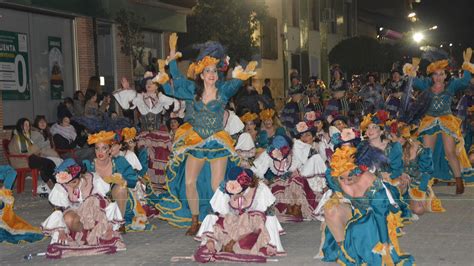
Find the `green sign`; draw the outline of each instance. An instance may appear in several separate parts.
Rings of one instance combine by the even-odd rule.
[[[61,38],[57,37],[48,37],[49,62],[50,83],[51,99],[57,100],[62,98],[62,94],[64,90],[64,84],[62,75],[63,63],[62,46],[62,42]]]
[[[6,31],[0,31],[0,92],[1,90],[3,100],[30,100],[30,95],[28,61],[28,55],[27,34],[23,33],[10,32]]]

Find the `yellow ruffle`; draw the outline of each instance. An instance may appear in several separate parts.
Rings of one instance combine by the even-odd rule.
[[[2,210],[1,223],[5,224],[13,234],[32,233],[37,233],[41,234],[40,228],[31,225],[21,218],[15,214],[13,210],[13,206],[14,200],[12,195],[12,191],[7,189],[0,189],[0,198],[4,203],[4,207]]]
[[[203,141],[202,137],[200,137],[198,133],[194,131],[192,125],[188,123],[184,123],[186,124],[181,125],[176,132],[174,142],[183,141],[183,144],[179,146],[179,150],[183,150],[189,147],[197,145]],[[219,131],[212,136],[231,148],[234,147],[234,141],[226,131]]]
[[[426,130],[433,126],[433,125],[437,120],[440,126],[450,131],[446,132],[445,130],[435,133],[443,133],[455,138],[456,142],[456,153],[460,162],[462,168],[470,168],[472,167],[467,155],[466,151],[464,147],[464,139],[462,134],[461,127],[462,120],[455,116],[451,114],[437,117],[426,115],[422,120],[419,127],[419,132]]]
[[[417,188],[410,188],[409,190],[409,194],[412,199],[420,201],[420,200],[424,200],[426,196],[426,192],[423,192],[421,191]]]
[[[389,237],[392,244],[398,254],[402,254],[399,244],[398,240],[397,229],[403,226],[403,220],[401,217],[401,213],[400,211],[395,214],[391,212],[389,214],[387,217],[387,224]]]

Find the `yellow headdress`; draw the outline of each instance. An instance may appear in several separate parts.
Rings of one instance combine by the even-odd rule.
[[[219,59],[214,58],[210,56],[205,56],[203,59],[195,63],[193,63],[189,66],[188,71],[188,77],[192,72],[192,74],[197,75],[203,72],[203,70],[207,67],[211,65],[216,65],[219,63]]]
[[[275,111],[272,109],[265,109],[260,112],[259,116],[261,120],[267,120],[272,119],[275,114]]]
[[[337,149],[332,156],[330,165],[331,169],[331,174],[334,178],[340,176],[346,172],[349,172],[358,167],[355,163],[355,154],[358,150],[354,147],[348,146],[343,146]]]
[[[135,128],[123,128],[122,131],[122,136],[124,141],[126,141],[131,140],[135,138],[137,134],[137,132]]]
[[[89,135],[87,142],[90,145],[98,143],[102,143],[111,144],[115,136],[115,132],[111,131],[100,131],[100,132],[95,134]]]
[[[258,117],[258,115],[254,113],[248,112],[246,113],[242,116],[240,118],[243,123],[246,123],[247,122],[256,120]]]
[[[428,75],[438,70],[443,70],[447,68],[449,64],[449,61],[445,59],[443,60],[439,60],[432,63],[428,65],[427,70],[426,69]]]

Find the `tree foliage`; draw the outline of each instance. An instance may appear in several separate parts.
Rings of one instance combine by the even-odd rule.
[[[258,21],[263,21],[267,14],[266,7],[263,0],[198,0],[197,3],[187,21],[187,33],[182,35],[180,42],[181,49],[197,43],[203,43],[209,40],[218,41],[227,49],[227,52],[233,61],[243,59],[249,60],[252,56],[258,52],[257,48],[259,40],[253,37],[252,33],[258,29]]]
[[[385,72],[390,72],[393,63],[401,59],[401,51],[399,47],[391,44],[381,44],[375,39],[368,37],[362,36],[360,37],[355,37],[344,40],[337,44],[329,53],[329,60],[331,64],[339,64],[342,68],[345,71],[349,74],[359,74],[372,71]]]
[[[115,19],[118,24],[118,34],[121,38],[121,52],[128,56],[132,55],[133,59],[141,58],[141,55],[143,51],[144,39],[142,28],[145,23],[145,19],[141,16],[131,11],[121,9],[116,15]]]

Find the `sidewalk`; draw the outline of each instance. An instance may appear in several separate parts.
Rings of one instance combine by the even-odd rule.
[[[434,190],[440,198],[447,212],[439,214],[427,214],[421,217],[419,221],[405,227],[406,235],[400,239],[402,250],[414,255],[417,265],[474,265],[474,187],[467,188],[464,196],[453,196],[455,187],[437,186]],[[96,265],[101,264],[132,265],[169,265],[172,256],[191,256],[199,243],[189,237],[184,236],[185,230],[172,228],[164,222],[154,218],[153,222],[157,227],[155,231],[142,233],[129,233],[123,236],[128,250],[112,255],[106,255],[70,258],[59,260],[49,260],[44,257],[36,257],[29,261],[22,260],[24,256],[30,253],[44,252],[50,240],[48,238],[38,243],[18,245],[0,244],[0,260],[2,265],[17,264],[33,264],[37,265],[66,264]],[[322,262],[313,258],[320,243],[319,222],[307,222],[296,224],[282,224],[287,233],[282,238],[283,245],[288,253],[288,257],[280,257],[278,262],[269,262],[269,265],[337,265]],[[34,225],[39,225],[52,211],[47,199],[38,198],[32,199],[31,194],[23,193],[16,197],[16,212],[28,221]],[[192,264],[196,263],[182,261],[173,265]]]

